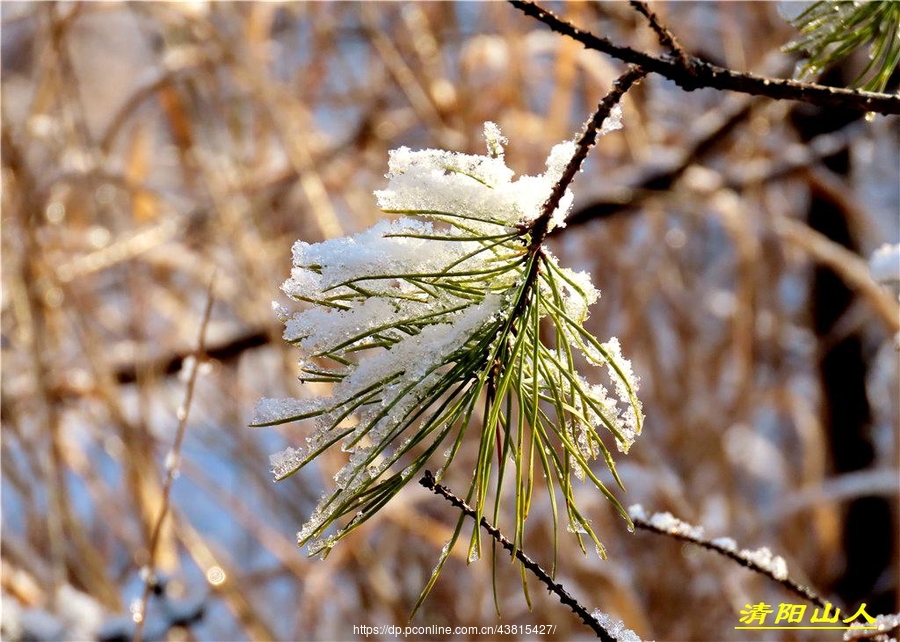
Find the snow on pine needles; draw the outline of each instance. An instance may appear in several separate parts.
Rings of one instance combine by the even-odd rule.
[[[293,269],[282,289],[291,299],[308,304],[296,314],[274,306],[285,326],[284,339],[302,350],[301,381],[330,384],[331,394],[303,399],[262,399],[257,405],[252,425],[265,426],[301,420],[313,420],[315,428],[305,443],[271,456],[276,480],[288,477],[331,447],[347,452],[348,460],[298,535],[299,543],[326,555],[336,542],[370,517],[430,462],[443,474],[461,448],[465,434],[478,441],[477,465],[468,495],[480,516],[500,478],[516,484],[515,541],[521,546],[532,486],[542,475],[565,496],[566,524],[580,541],[586,532],[602,555],[601,545],[574,501],[572,475],[593,484],[616,505],[627,520],[627,514],[589,466],[600,454],[618,482],[608,442],[626,453],[641,429],[642,417],[636,379],[615,338],[601,344],[582,327],[599,295],[588,275],[565,269],[533,235],[541,216],[543,233],[563,224],[574,198],[567,188],[557,203],[545,204],[576,149],[572,141],[553,147],[544,175],[515,177],[503,158],[504,139],[495,124],[485,124],[488,155],[471,155],[435,150],[413,151],[405,147],[390,152],[387,188],[375,193],[380,210],[394,217],[356,235],[313,244],[299,241],[293,246]],[[470,549],[474,560],[480,551],[480,530],[474,527]],[[482,421],[477,431],[469,426],[480,405]],[[588,377],[576,370],[579,365],[595,370]]]

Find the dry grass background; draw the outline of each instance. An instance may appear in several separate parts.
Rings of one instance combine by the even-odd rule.
[[[342,462],[338,452],[277,486],[269,479],[267,455],[305,435],[303,426],[249,430],[245,423],[260,396],[298,395],[294,351],[283,344],[270,305],[289,270],[289,246],[361,230],[380,218],[371,192],[384,184],[388,150],[401,145],[482,152],[482,122],[494,119],[510,139],[506,160],[519,173],[539,173],[551,145],[574,134],[621,70],[619,64],[555,35],[502,3],[3,3],[2,585],[4,638],[14,639],[24,623],[78,639],[126,612],[140,591],[150,535],[161,504],[165,457],[173,442],[187,382],[176,374],[196,344],[210,279],[216,301],[204,336],[214,355],[201,369],[186,425],[182,463],[155,563],[166,578],[171,605],[205,603],[203,619],[170,639],[352,639],[352,625],[403,625],[456,520],[453,509],[414,483],[323,563],[295,547],[294,534]],[[579,208],[599,199],[639,199],[631,213],[572,227],[553,241],[562,264],[589,271],[603,294],[589,322],[597,337],[619,336],[643,383],[646,432],[619,468],[628,490],[621,501],[668,511],[750,548],[766,545],[785,557],[794,577],[824,590],[845,573],[841,529],[847,500],[883,494],[897,507],[897,354],[888,350],[894,301],[872,288],[845,315],[841,332],[862,332],[874,365],[870,377],[876,463],[856,476],[833,476],[816,362],[824,347],[811,328],[809,283],[822,248],[803,222],[812,184],[839,191],[864,254],[897,236],[897,123],[883,118],[838,133],[837,144],[849,144],[854,172],[844,180],[828,173],[787,122],[792,105],[705,90],[688,94],[651,77],[625,99],[624,130],[604,137],[574,186]],[[610,552],[609,561],[584,556],[564,534],[558,579],[590,609],[600,606],[649,639],[745,639],[734,629],[744,603],[800,601],[724,559],[645,533],[629,534],[607,504],[586,491],[583,500]],[[734,68],[784,74],[793,69],[776,52],[793,35],[773,3],[654,3],[685,46]],[[495,625],[489,559],[467,566],[460,546],[414,625]],[[500,559],[497,580],[503,624],[555,624],[554,640],[588,638],[590,632],[532,581],[533,611],[524,604],[517,569]],[[659,50],[653,34],[626,3],[560,5],[567,18],[643,50]],[[737,126],[694,160],[672,191],[622,194],[621,186],[673,162],[719,120],[740,111]],[[539,503],[531,516],[531,556],[549,564],[548,506]],[[445,481],[452,488],[465,488],[468,452]],[[880,581],[896,592],[897,546]],[[147,628],[167,619],[157,604],[148,615]],[[861,268],[842,255],[843,270]]]

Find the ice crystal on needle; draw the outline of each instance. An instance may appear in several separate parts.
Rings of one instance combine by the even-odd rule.
[[[616,501],[589,467],[600,454],[614,472],[605,438],[626,452],[641,429],[641,407],[635,395],[637,382],[615,339],[601,344],[581,327],[598,295],[588,275],[561,268],[547,249],[531,240],[537,219],[544,217],[545,231],[563,225],[573,199],[569,190],[555,203],[544,206],[576,148],[571,141],[553,148],[544,175],[515,177],[502,158],[505,140],[494,123],[485,125],[488,156],[403,148],[390,152],[387,188],[375,193],[379,208],[395,217],[358,234],[314,244],[298,241],[293,248],[293,269],[281,289],[291,298],[311,305],[293,314],[276,305],[276,312],[285,324],[284,338],[304,352],[301,381],[330,384],[331,395],[298,400],[260,400],[252,423],[257,427],[313,418],[316,427],[305,443],[272,456],[271,465],[277,479],[288,477],[331,447],[340,447],[350,458],[297,537],[310,545],[310,551],[327,553],[337,540],[371,516],[420,470],[443,443],[444,470],[455,455],[477,404],[484,404],[478,461],[470,493],[479,512],[484,510],[495,452],[511,463],[521,501],[527,502],[533,477],[555,478],[566,497],[567,521],[599,543],[575,504],[570,475],[588,480]],[[590,380],[574,370],[576,353],[596,369]],[[595,379],[604,372],[614,396]],[[478,556],[478,529],[474,529],[472,559]],[[516,512],[519,526],[528,507]],[[329,528],[341,520],[343,526],[334,534]],[[548,341],[539,326],[549,323]]]

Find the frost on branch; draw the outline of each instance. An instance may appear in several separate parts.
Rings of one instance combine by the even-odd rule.
[[[711,547],[731,557],[740,559],[777,580],[786,580],[788,576],[787,564],[783,557],[773,554],[769,548],[763,547],[754,550],[746,549],[739,550],[736,541],[729,537],[721,537],[706,541],[702,527],[693,525],[677,518],[668,512],[656,512],[651,517],[639,503],[628,507],[628,515],[638,526],[690,540],[707,548]]]
[[[379,208],[396,217],[355,235],[314,244],[299,241],[294,245],[291,275],[281,288],[291,299],[309,304],[294,315],[276,304],[276,312],[285,324],[284,338],[302,351],[301,381],[330,384],[332,394],[299,400],[261,399],[252,424],[260,426],[310,419],[316,426],[304,442],[270,458],[276,479],[286,478],[334,446],[348,453],[348,463],[335,477],[336,488],[324,496],[297,537],[313,551],[327,553],[338,539],[370,517],[439,451],[444,453],[442,473],[456,454],[478,403],[484,405],[478,461],[470,492],[479,513],[485,506],[494,458],[501,452],[524,502],[533,481],[541,474],[558,482],[573,532],[596,538],[575,504],[570,476],[589,481],[616,502],[589,466],[600,455],[615,474],[607,441],[626,453],[642,426],[636,379],[615,338],[601,344],[581,327],[599,296],[588,275],[562,268],[543,246],[534,247],[529,236],[576,146],[569,141],[553,148],[544,175],[515,177],[503,160],[503,138],[495,124],[485,125],[488,156],[403,148],[390,152],[387,188],[375,193]],[[548,229],[562,225],[574,198],[568,190],[548,215]],[[575,371],[578,361],[593,368],[589,375]],[[522,525],[527,508],[517,511],[517,527]],[[338,532],[326,532],[340,519],[343,523]],[[597,378],[605,378],[614,394]]]
[[[609,635],[612,638],[618,642],[641,642],[641,638],[633,631],[627,628],[623,622],[603,612],[599,609],[595,609],[591,615]]]

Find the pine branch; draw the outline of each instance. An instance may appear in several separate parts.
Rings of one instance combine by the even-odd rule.
[[[475,522],[469,547],[470,562],[481,555],[482,524],[495,478],[493,521],[499,525],[504,471],[513,466],[516,487],[514,551],[522,548],[533,483],[539,465],[552,501],[557,490],[565,497],[565,519],[583,553],[588,539],[601,559],[605,557],[603,545],[576,503],[571,477],[589,481],[628,519],[620,502],[591,469],[590,462],[602,456],[616,483],[622,487],[611,452],[599,433],[610,432],[618,450],[626,454],[643,427],[643,415],[637,393],[639,381],[615,337],[602,344],[581,326],[599,295],[587,275],[561,267],[543,245],[550,231],[564,225],[574,197],[568,188],[598,137],[621,126],[617,105],[628,90],[647,73],[632,65],[600,102],[577,141],[568,140],[551,149],[545,174],[514,181],[502,155],[505,139],[495,123],[484,123],[488,156],[403,148],[390,152],[388,187],[375,193],[382,212],[404,215],[356,235],[313,244],[297,241],[292,252],[294,270],[282,289],[292,298],[314,306],[295,315],[279,307],[286,340],[300,347],[306,359],[326,359],[324,367],[305,360],[300,381],[333,383],[332,395],[301,399],[262,399],[257,403],[252,426],[266,426],[315,418],[316,430],[300,448],[290,447],[270,457],[276,479],[288,478],[339,442],[350,458],[298,534],[298,544],[325,558],[337,543],[377,513],[449,441],[439,479],[460,449],[477,405],[484,399],[477,464],[467,496]],[[616,398],[603,383],[592,383],[575,368],[575,354],[581,354],[587,365],[604,369]],[[429,593],[461,531],[457,528],[413,611]],[[585,617],[612,636],[624,626],[601,613],[593,617],[581,609]],[[545,318],[551,331],[546,341],[540,329]],[[496,451],[498,473],[492,474],[492,452]]]
[[[535,3],[528,0],[508,0],[511,4],[525,14],[542,22],[554,31],[572,38],[587,48],[601,52],[628,63],[636,65],[671,80],[687,91],[704,88],[734,91],[776,99],[796,100],[822,106],[829,106],[885,114],[900,114],[900,96],[852,89],[837,88],[785,79],[769,78],[720,67],[693,56],[687,56],[686,63],[670,56],[662,57],[651,55],[626,46],[617,45],[609,40],[578,28]]]
[[[802,71],[804,75],[817,73],[839,62],[864,46],[868,46],[868,63],[856,79],[853,84],[869,91],[883,91],[900,62],[900,4],[890,1],[867,2],[821,1],[812,4],[790,22],[801,31],[802,37],[784,47],[785,52],[803,52],[809,56]]]
[[[257,405],[252,426],[266,426],[314,418],[317,427],[305,446],[288,448],[270,458],[276,479],[289,477],[339,442],[350,458],[299,533],[297,543],[325,556],[341,540],[377,513],[449,441],[439,478],[459,452],[477,405],[484,401],[478,460],[466,499],[476,512],[469,557],[478,559],[482,532],[477,523],[487,512],[493,478],[502,479],[507,464],[515,467],[515,547],[523,545],[532,481],[537,473],[555,481],[547,491],[565,496],[565,518],[582,552],[588,538],[601,559],[605,556],[602,544],[575,501],[571,477],[589,481],[628,519],[624,508],[589,466],[601,455],[620,487],[614,461],[600,434],[609,432],[620,452],[627,453],[643,426],[643,413],[636,393],[639,383],[615,336],[602,344],[581,326],[599,295],[586,274],[562,268],[542,245],[550,230],[563,226],[574,195],[567,189],[598,136],[621,126],[615,109],[622,96],[645,72],[632,67],[601,102],[578,140],[557,144],[548,157],[546,174],[516,183],[503,158],[504,139],[495,123],[484,124],[488,156],[400,148],[390,154],[388,187],[375,193],[382,211],[405,215],[348,238],[294,245],[292,276],[282,288],[293,299],[314,304],[296,315],[280,309],[286,340],[299,346],[306,359],[324,359],[322,366],[305,360],[300,381],[334,382],[331,395],[300,399],[262,399]],[[574,368],[576,353],[590,366],[603,369],[615,392],[615,400],[604,383],[592,383]],[[497,524],[501,506],[498,480],[492,519]],[[420,599],[424,599],[443,565],[442,557]],[[552,331],[545,342],[540,329],[544,318]],[[492,475],[492,454],[496,449],[498,474]]]
[[[550,231],[553,214],[559,205],[562,198],[596,141],[598,135],[602,130],[603,124],[630,88],[648,74],[641,67],[631,66],[624,74],[614,81],[612,89],[600,102],[595,112],[584,125],[581,135],[576,143],[576,150],[542,207],[541,213],[529,228],[531,239],[529,253],[538,254]],[[526,285],[523,291],[527,293],[536,281],[541,263],[535,260],[526,278]],[[528,297],[522,295],[510,319],[516,319],[521,315]]]

